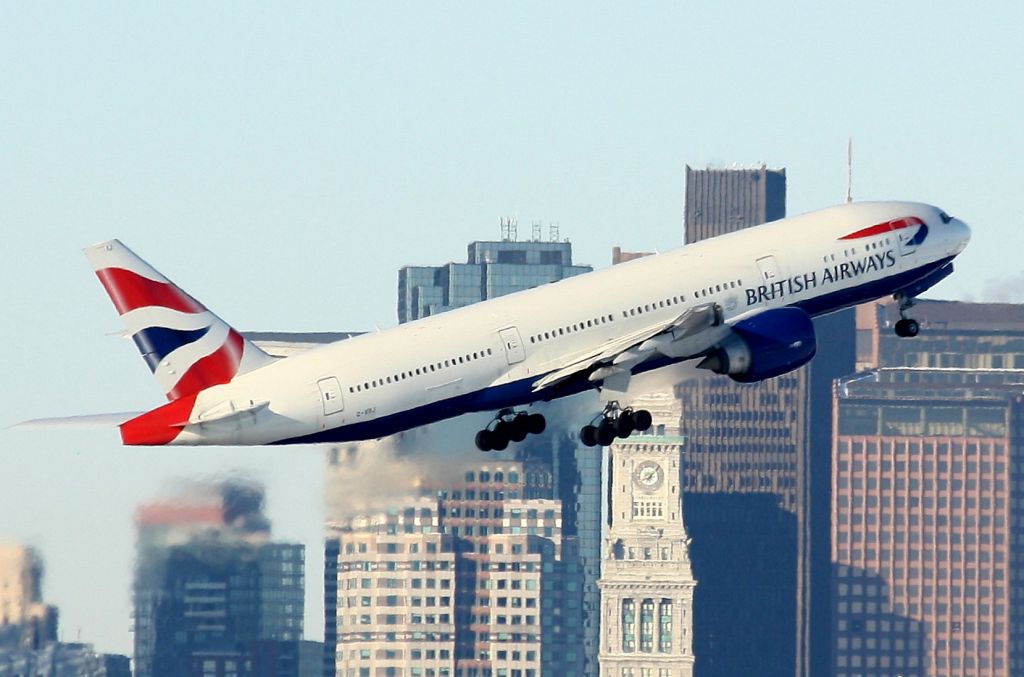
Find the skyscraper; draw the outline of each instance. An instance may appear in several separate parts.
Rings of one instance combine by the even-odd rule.
[[[235,673],[239,675],[295,675],[320,673],[322,651],[302,643],[304,599],[304,545],[271,542],[269,525],[262,513],[262,488],[230,481],[218,486],[193,486],[185,496],[142,506],[137,511],[138,555],[134,587],[135,609],[135,675],[146,676]]]
[[[1023,487],[1018,469],[1024,466],[1024,370],[945,368],[889,368],[860,373],[836,384],[837,428],[833,450],[833,641],[832,674],[841,677],[858,675],[901,676],[1006,675],[1024,671],[1024,584],[1017,573],[1024,554],[1017,532],[1024,516],[1017,496]]]
[[[763,165],[753,169],[712,169],[696,170],[686,166],[685,190],[684,242],[691,243],[783,218],[786,213],[786,180],[785,169],[769,169]]]
[[[828,524],[829,449],[832,421],[830,400],[832,379],[853,372],[855,335],[852,309],[814,320],[819,352],[810,364],[783,376],[747,386],[716,375],[701,375],[678,384],[676,394],[682,403],[681,433],[687,441],[683,457],[684,502],[695,578],[701,581],[694,598],[694,651],[699,658],[695,672],[701,677],[747,673],[780,676],[822,674],[828,662],[828,588],[829,573]],[[686,169],[685,239],[689,243],[785,217],[785,169],[754,169],[702,170]]]
[[[398,319],[403,323],[449,310],[592,271],[592,266],[573,264],[571,243],[567,242],[531,240],[520,242],[508,239],[500,241],[476,241],[469,244],[466,264],[450,263],[440,266],[406,266],[399,270],[398,297]]]

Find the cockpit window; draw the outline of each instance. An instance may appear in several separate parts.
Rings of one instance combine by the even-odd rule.
[[[946,213],[947,212],[942,211],[941,210],[939,214],[943,223],[946,224],[950,223],[952,219],[953,218]]]

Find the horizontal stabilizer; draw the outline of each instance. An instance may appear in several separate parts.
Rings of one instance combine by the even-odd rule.
[[[9,428],[73,427],[93,427],[97,426],[104,427],[118,426],[130,419],[137,416],[143,412],[122,412],[120,413],[110,413],[33,419],[15,424]]]

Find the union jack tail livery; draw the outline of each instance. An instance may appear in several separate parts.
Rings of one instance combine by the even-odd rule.
[[[85,248],[86,256],[125,324],[127,330],[169,401],[176,401],[215,385],[227,383],[237,376],[270,363],[274,359],[245,339],[234,329],[158,272],[118,240],[110,240]]]

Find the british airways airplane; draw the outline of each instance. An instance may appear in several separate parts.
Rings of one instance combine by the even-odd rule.
[[[377,438],[470,412],[496,412],[493,421],[475,437],[480,450],[497,450],[545,429],[544,415],[523,407],[593,389],[599,390],[605,410],[579,431],[584,445],[606,444],[651,426],[650,413],[621,406],[632,375],[686,360],[697,360],[697,366],[747,384],[778,376],[809,362],[817,349],[812,317],[889,295],[899,300],[902,319],[894,326],[898,336],[915,337],[919,325],[906,314],[917,296],[953,272],[952,261],[970,241],[969,226],[932,205],[904,202],[852,203],[769,223],[607,269],[567,279],[283,358],[269,356],[115,239],[86,248],[87,257],[169,402],[119,424],[125,445],[251,445],[338,442]]]

